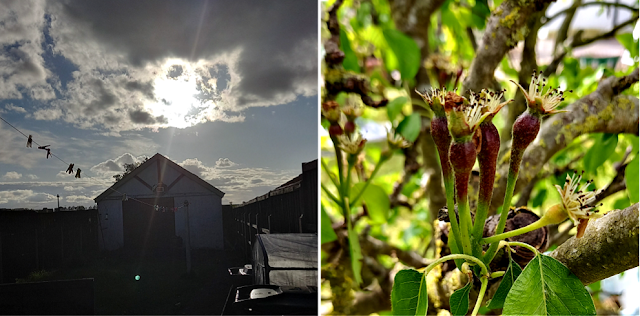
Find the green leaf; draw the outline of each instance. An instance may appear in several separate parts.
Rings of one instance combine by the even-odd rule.
[[[584,159],[584,166],[587,171],[591,173],[595,173],[598,167],[602,165],[615,151],[618,142],[618,138],[617,134],[602,134],[602,136],[598,138],[590,149],[586,152]]]
[[[510,263],[506,271],[496,292],[487,307],[491,309],[498,309],[503,308],[504,303],[507,296],[513,284],[521,273],[523,271],[518,264],[514,261],[510,259]]]
[[[466,315],[468,311],[469,307],[469,293],[472,286],[472,282],[468,282],[464,287],[457,290],[450,296],[450,300],[451,314],[454,315]]]
[[[428,299],[426,283],[426,277],[424,274],[412,269],[406,269],[398,272],[395,277],[391,295],[392,310],[394,315],[426,315],[428,307]]]
[[[340,32],[340,49],[344,52],[345,56],[343,60],[343,65],[344,69],[356,72],[360,72],[360,67],[358,63],[358,59],[357,56],[351,47],[349,39],[345,31],[341,27]]]
[[[484,29],[487,17],[491,14],[488,4],[487,0],[477,0],[474,6],[471,11],[473,13],[472,18],[473,24],[479,29]]]
[[[321,207],[321,244],[331,242],[337,239],[337,234],[336,236],[335,232],[332,227],[331,221],[329,216],[326,212],[323,204]]]
[[[633,34],[631,33],[624,33],[626,34],[622,34],[616,35],[616,39],[630,52],[630,56],[633,58],[638,57],[639,50],[638,41],[633,39]]]
[[[386,222],[389,216],[390,202],[388,195],[381,186],[370,184],[362,195],[361,200],[365,202],[367,207],[367,210],[372,221],[379,224]],[[355,198],[366,184],[363,181],[354,185],[351,189],[351,201]],[[356,205],[352,205],[354,208]]]
[[[357,233],[353,227],[349,223],[348,228],[349,249],[351,262],[352,270],[355,280],[357,284],[362,284],[361,270],[362,272],[362,262],[363,258],[359,242]]]
[[[384,37],[397,62],[397,69],[401,74],[401,78],[406,80],[415,77],[420,66],[420,51],[415,41],[403,33],[394,29],[386,29],[382,31]]]
[[[554,258],[539,254],[526,266],[521,275],[517,278],[507,296],[504,304],[503,315],[595,315],[596,311],[592,298],[579,279],[566,267]]]
[[[399,124],[396,130],[396,132],[403,136],[406,139],[411,142],[415,141],[419,135],[421,127],[421,118],[419,113],[414,113],[409,116],[405,117]]]
[[[635,203],[639,202],[639,193],[640,189],[639,184],[639,156],[637,152],[635,157],[627,166],[625,172],[625,179],[627,187],[628,196],[631,203]]]
[[[397,116],[397,115],[401,113],[403,107],[407,102],[407,98],[405,97],[398,97],[393,100],[387,104],[386,109],[387,107],[387,114],[389,119],[392,123]]]

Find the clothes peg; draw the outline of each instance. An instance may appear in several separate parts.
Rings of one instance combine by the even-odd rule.
[[[74,165],[75,164],[71,163],[66,171],[69,174],[73,174],[73,169]]]
[[[124,194],[122,200],[123,201],[128,201],[128,199],[127,194]]]
[[[78,167],[77,172],[75,176],[75,178],[81,178],[81,169],[79,168]]]
[[[32,144],[33,140],[32,139],[32,135],[29,135],[28,138],[27,142],[26,147],[32,148]]]
[[[39,146],[38,149],[46,150],[47,152],[47,157],[46,155],[47,160],[51,155],[50,150],[50,148],[47,148],[51,145],[46,145],[44,146]]]

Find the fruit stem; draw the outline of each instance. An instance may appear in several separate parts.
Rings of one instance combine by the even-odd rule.
[[[513,147],[510,160],[510,166],[507,181],[507,185],[499,222],[494,235],[498,235],[503,233],[511,203],[519,170],[519,166],[523,155],[524,150],[514,150]],[[490,247],[484,255],[485,262],[490,262],[498,251],[498,243],[492,243]]]
[[[534,230],[541,228],[551,223],[548,217],[543,217],[539,219],[539,220],[524,227],[504,233],[499,234],[489,237],[481,239],[483,244],[489,243],[493,243],[504,239],[516,236],[527,233]]]

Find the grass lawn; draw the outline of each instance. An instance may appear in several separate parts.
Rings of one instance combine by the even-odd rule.
[[[185,307],[191,314],[220,314],[230,285],[234,281],[228,274],[227,267],[243,265],[244,261],[241,257],[222,251],[203,253],[194,253],[192,263],[192,276],[186,276],[186,264],[184,258],[146,259],[141,260],[135,258],[123,259],[114,257],[98,259],[83,267],[55,270],[48,273],[34,273],[27,281],[40,281],[87,278],[93,278],[95,283],[95,313],[100,314],[182,314]],[[205,302],[211,298],[211,304]],[[141,279],[136,280],[137,274]]]

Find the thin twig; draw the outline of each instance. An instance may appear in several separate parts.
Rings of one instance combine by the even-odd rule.
[[[637,12],[639,8],[635,8],[621,3],[599,2],[588,2],[590,3],[585,3],[580,5],[580,9],[585,7],[594,5],[607,6],[611,6],[624,8],[629,10]],[[570,7],[553,15],[553,16],[546,18],[544,24],[547,24],[556,18],[564,14],[565,14],[569,13],[572,9],[572,7]]]

